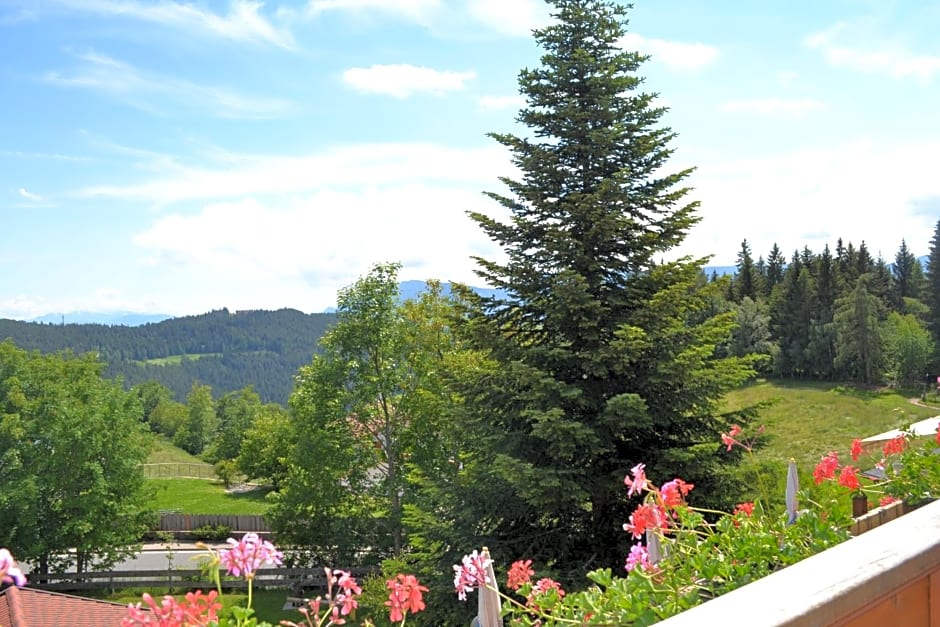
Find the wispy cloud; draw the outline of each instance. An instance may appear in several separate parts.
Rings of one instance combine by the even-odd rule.
[[[310,0],[308,7],[308,14],[315,16],[325,12],[338,11],[344,11],[361,12],[376,11],[388,14],[398,15],[407,19],[421,23],[427,23],[430,19],[431,15],[443,7],[441,0]]]
[[[17,192],[19,197],[27,202],[16,203],[15,207],[28,209],[33,208],[46,208],[55,207],[54,203],[50,202],[48,198],[39,194],[30,191],[24,187],[20,187]]]
[[[0,158],[25,159],[51,160],[77,162],[85,162],[93,160],[89,157],[57,153],[33,152],[25,151],[0,150]]]
[[[19,188],[18,193],[21,197],[31,201],[39,203],[44,202],[47,200],[43,196],[30,192],[25,188]]]
[[[47,83],[66,88],[82,88],[100,91],[123,100],[128,104],[149,112],[162,114],[161,102],[177,107],[201,109],[217,117],[251,119],[278,117],[294,110],[294,105],[288,101],[272,98],[250,96],[224,87],[200,84],[151,72],[142,71],[127,63],[95,52],[76,55],[81,62],[80,67],[70,73],[49,72],[43,78]]]
[[[532,30],[547,25],[550,21],[550,14],[545,3],[541,0],[469,0],[467,4],[468,13],[479,22],[500,33],[513,36],[530,36]]]
[[[335,148],[316,153],[292,156],[278,156],[247,154],[234,155],[214,167],[185,165],[162,156],[141,156],[140,168],[156,172],[151,179],[140,183],[93,185],[75,191],[79,197],[110,198],[163,205],[188,201],[229,199],[272,194],[288,195],[311,192],[324,188],[361,187],[363,180],[374,186],[428,182],[438,185],[470,185],[475,191],[495,182],[499,176],[514,172],[508,157],[500,147],[461,149],[432,144],[408,143],[364,144]]]
[[[828,64],[834,67],[849,69],[862,72],[872,72],[886,74],[895,78],[904,78],[913,77],[927,83],[940,71],[940,55],[918,54],[898,45],[892,46],[874,43],[868,37],[865,45],[847,45],[840,40],[850,28],[846,23],[840,23],[829,29],[808,36],[804,43],[808,48],[820,51]]]
[[[715,61],[719,55],[719,51],[717,47],[701,43],[690,43],[651,38],[646,38],[634,33],[628,33],[620,39],[620,46],[625,49],[636,50],[644,54],[649,54],[654,62],[661,63],[671,70],[678,71],[693,71],[703,69]]]
[[[440,95],[450,92],[464,89],[466,82],[475,78],[477,73],[471,71],[461,72],[434,69],[406,64],[393,64],[389,65],[373,65],[367,68],[350,68],[343,73],[343,80],[360,92],[382,94],[400,98],[406,98],[413,94],[422,92]]]
[[[754,113],[764,115],[777,116],[781,115],[795,117],[814,111],[825,109],[825,104],[820,101],[813,99],[764,98],[760,99],[728,100],[719,106],[719,110],[726,112],[745,113]]]
[[[520,108],[526,106],[526,98],[519,93],[514,95],[498,96],[484,96],[479,99],[479,109],[491,111],[508,109],[513,108]]]
[[[132,19],[167,26],[188,32],[234,40],[268,44],[287,49],[293,49],[297,46],[290,31],[273,25],[261,12],[264,3],[250,0],[231,0],[229,12],[223,15],[201,8],[194,4],[163,0],[151,2],[138,2],[134,0],[52,0],[53,4],[71,11],[89,13],[112,18]]]

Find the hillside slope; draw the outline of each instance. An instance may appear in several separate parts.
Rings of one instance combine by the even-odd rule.
[[[0,339],[11,339],[18,347],[45,352],[70,350],[76,353],[96,352],[107,365],[106,376],[122,378],[129,387],[150,379],[168,386],[179,400],[183,400],[194,381],[211,385],[216,396],[251,384],[265,402],[285,402],[292,388],[292,377],[300,366],[310,361],[320,338],[335,319],[335,313],[305,314],[296,310],[230,312],[223,309],[205,314],[171,319],[135,327],[82,324],[53,325],[0,319]]]

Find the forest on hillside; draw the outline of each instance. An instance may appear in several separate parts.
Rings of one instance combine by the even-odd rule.
[[[763,354],[762,373],[775,376],[910,386],[936,380],[940,366],[935,350],[940,333],[940,287],[936,273],[930,274],[903,240],[892,260],[872,256],[863,241],[858,245],[838,239],[834,251],[827,246],[817,253],[806,247],[793,251],[788,259],[775,243],[766,256],[753,252],[746,239],[741,244],[732,274],[702,273],[700,280],[720,285],[713,310],[734,312],[737,326],[723,352],[733,355]],[[48,353],[67,350],[80,354],[94,351],[107,366],[105,376],[122,378],[127,388],[152,380],[169,388],[177,401],[183,402],[195,382],[210,386],[217,396],[252,386],[264,402],[285,403],[293,388],[293,376],[319,349],[319,340],[336,319],[336,313],[307,314],[291,309],[231,312],[223,309],[200,315],[176,318],[136,327],[89,324],[47,324],[0,319],[0,340],[10,338],[18,347]],[[934,236],[928,263],[940,269],[940,230]],[[415,298],[417,291],[413,281],[400,286],[400,299]]]
[[[335,313],[306,314],[292,309],[232,312],[223,309],[200,315],[176,318],[136,327],[83,324],[55,325],[0,319],[0,339],[10,339],[20,348],[48,353],[69,350],[78,354],[93,352],[107,365],[105,376],[122,378],[127,388],[148,381],[156,381],[168,387],[179,401],[183,401],[195,382],[208,385],[219,395],[252,385],[264,402],[285,402],[293,387],[292,377],[300,366],[310,361],[317,348],[318,340],[335,320]]]
[[[858,245],[838,239],[834,252],[828,245],[818,253],[806,247],[793,252],[788,262],[776,243],[765,257],[755,257],[746,239],[739,249],[735,274],[723,277],[713,276],[711,281],[721,283],[723,297],[715,308],[734,311],[737,324],[727,350],[734,355],[757,354],[764,356],[763,372],[789,378],[808,378],[901,386],[923,385],[936,380],[940,364],[936,351],[940,338],[940,222],[937,223],[925,269],[903,240],[892,261],[872,257],[864,242]]]

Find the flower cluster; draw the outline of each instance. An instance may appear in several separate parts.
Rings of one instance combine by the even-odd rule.
[[[817,486],[825,481],[836,479],[836,472],[838,471],[837,481],[839,485],[846,488],[855,495],[863,494],[858,475],[859,469],[855,466],[846,464],[840,467],[840,461],[837,452],[831,451],[821,458],[813,472],[814,482]],[[857,448],[857,439],[852,448],[852,455],[853,461],[857,460],[860,452]]]
[[[246,533],[239,542],[230,537],[227,542],[231,548],[219,551],[219,558],[229,574],[236,577],[243,576],[249,580],[253,578],[257,570],[263,565],[281,565],[283,557],[282,553],[276,549],[272,543],[266,540],[262,540],[256,533]]]
[[[149,593],[143,593],[142,598],[147,610],[139,603],[129,605],[127,614],[121,623],[121,627],[142,627],[146,626],[163,627],[201,627],[217,623],[218,613],[222,608],[222,604],[217,601],[218,594],[215,589],[204,595],[201,590],[187,593],[184,599],[180,601],[170,595],[165,595],[159,605]]]
[[[480,587],[484,587],[491,582],[486,569],[491,566],[492,561],[486,552],[478,553],[475,549],[472,553],[463,557],[461,564],[453,566],[454,572],[454,584],[458,597],[462,601],[466,601],[466,594]]]
[[[389,598],[384,604],[390,608],[390,614],[389,618],[391,622],[403,621],[408,612],[417,613],[426,607],[421,593],[429,591],[426,587],[421,585],[413,575],[406,575],[399,573],[395,578],[387,581],[386,586],[390,591]]]
[[[531,568],[532,560],[518,560],[511,565],[507,575],[507,587],[513,590],[518,590],[521,586],[531,582],[531,577],[535,574],[533,569]]]
[[[13,584],[22,588],[26,583],[26,577],[18,566],[9,550],[5,548],[0,548],[0,581],[6,584]]]
[[[738,425],[734,423],[728,433],[720,433],[721,443],[726,447],[726,451],[730,452],[736,446],[741,448],[748,452],[753,452],[759,437],[764,431],[765,427],[763,425],[759,427],[755,435],[751,438],[746,440],[740,437],[744,430]]]
[[[327,584],[327,593],[325,597],[319,596],[312,600],[307,600],[307,607],[300,608],[299,612],[305,617],[306,625],[310,626],[317,625],[344,625],[348,616],[358,607],[358,598],[363,591],[354,578],[348,571],[325,569]],[[302,627],[301,624],[283,620],[282,625],[289,627]]]
[[[624,530],[631,533],[634,539],[640,539],[648,529],[663,533],[667,532],[670,518],[669,511],[683,506],[685,497],[695,486],[677,478],[665,483],[658,489],[646,477],[644,464],[638,464],[625,479],[625,484],[629,486],[628,495],[647,493],[647,498],[630,516],[628,522],[623,525]]]

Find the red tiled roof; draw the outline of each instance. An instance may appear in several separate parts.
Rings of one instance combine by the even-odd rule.
[[[128,614],[126,605],[31,588],[19,588],[11,586],[0,592],[0,625],[7,627],[120,627],[121,621]]]

